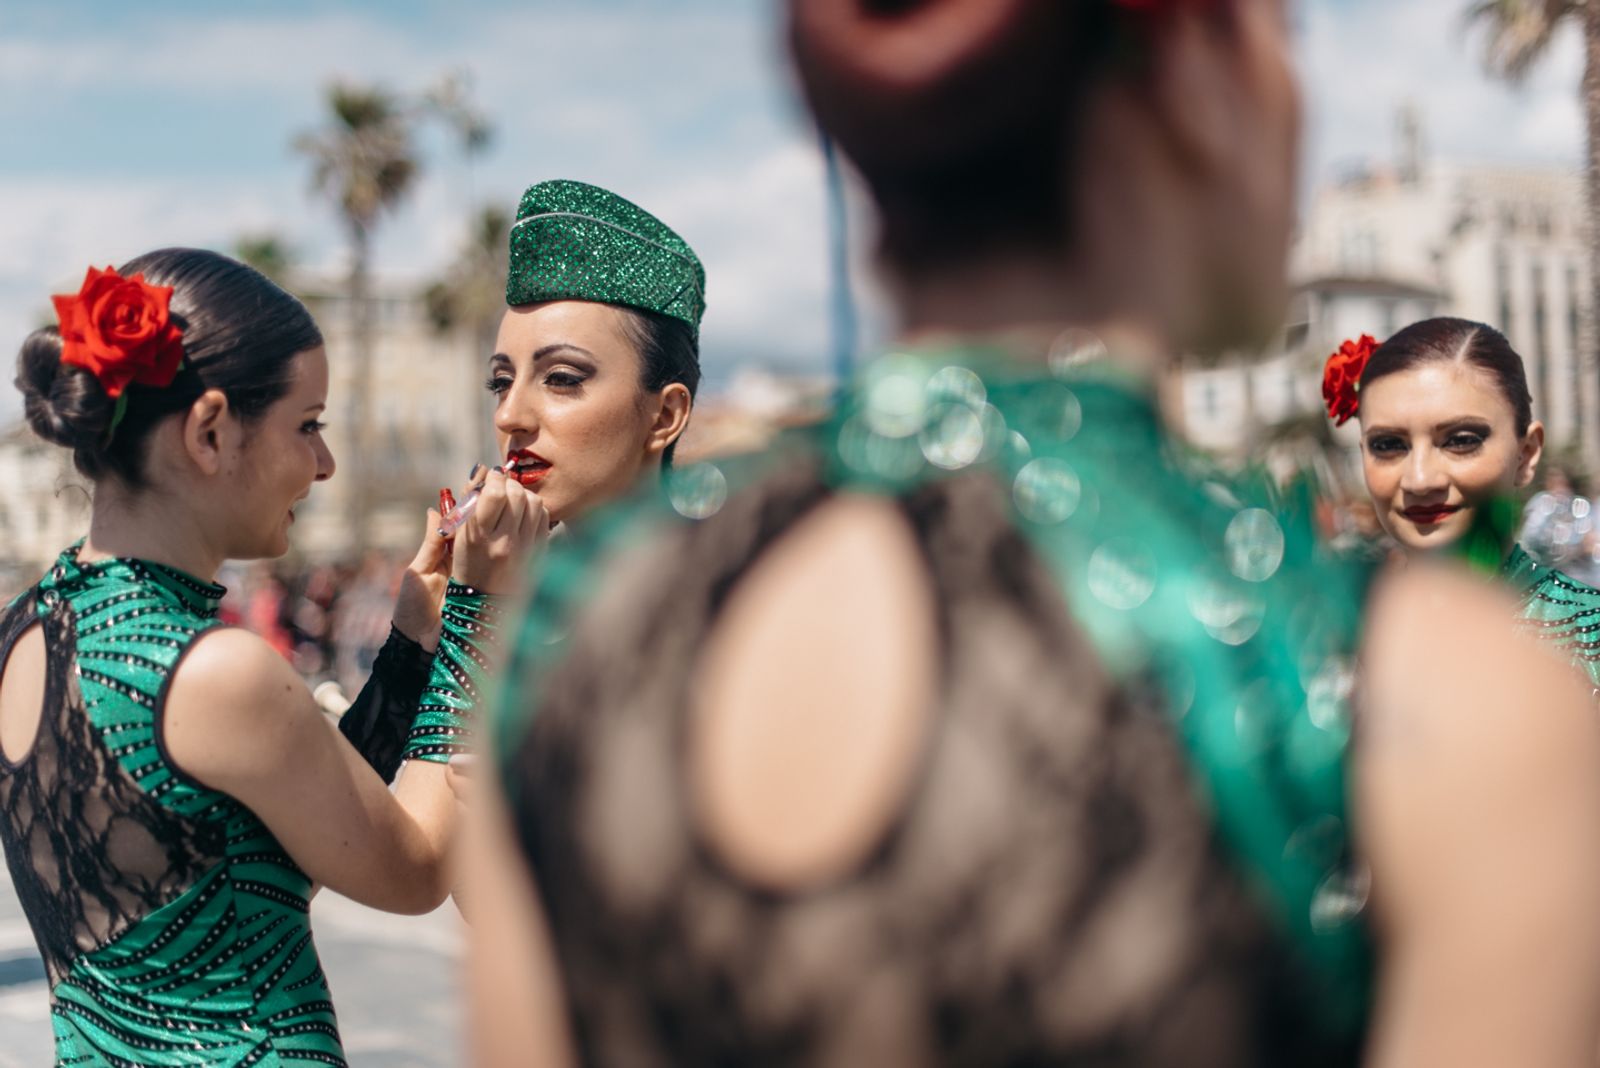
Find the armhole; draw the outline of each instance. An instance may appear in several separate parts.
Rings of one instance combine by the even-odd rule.
[[[152,714],[151,728],[155,747],[163,766],[179,786],[192,795],[196,793],[214,801],[229,799],[228,795],[203,783],[183,770],[169,751],[165,735],[165,713],[172,684],[180,668],[192,650],[207,636],[228,629],[236,629],[232,624],[214,622],[195,631],[174,659],[157,693]],[[165,807],[176,811],[174,791],[170,790],[154,798]]]

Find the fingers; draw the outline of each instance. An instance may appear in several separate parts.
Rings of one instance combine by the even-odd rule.
[[[437,510],[428,508],[423,540],[409,568],[421,574],[426,574],[439,570],[446,565],[450,552],[450,541],[439,533],[441,518]]]
[[[529,499],[528,513],[524,523],[524,534],[532,537],[536,544],[542,544],[549,534],[551,523],[548,511],[539,495],[531,491],[526,491]]]
[[[507,479],[503,469],[497,467],[490,470],[484,479],[473,514],[466,525],[477,535],[486,536],[498,526],[507,504]]]

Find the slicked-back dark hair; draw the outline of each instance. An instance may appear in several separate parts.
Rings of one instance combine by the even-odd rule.
[[[170,385],[159,387],[131,384],[126,388],[127,406],[123,419],[112,429],[115,404],[89,370],[61,363],[62,338],[54,325],[37,330],[25,340],[19,353],[17,385],[24,395],[26,420],[42,439],[72,450],[75,467],[91,481],[113,476],[131,488],[142,488],[148,439],[153,428],[170,415],[185,410],[208,389],[222,390],[234,412],[248,423],[288,392],[294,374],[293,357],[324,342],[306,306],[253,268],[216,252],[172,247],[141,255],[118,268],[124,277],[141,272],[148,284],[174,287],[170,305],[172,320],[183,330],[184,366]]]
[[[1468,362],[1488,372],[1513,411],[1517,436],[1525,436],[1532,422],[1532,400],[1522,359],[1501,332],[1484,323],[1452,317],[1436,317],[1411,324],[1382,343],[1373,353],[1362,374],[1360,387],[1363,394],[1370,384],[1386,376],[1431,362]]]

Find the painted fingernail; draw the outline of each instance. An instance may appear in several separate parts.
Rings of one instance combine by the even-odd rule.
[[[484,469],[484,465],[476,461],[470,469],[467,481],[470,483],[475,481]]]
[[[496,465],[491,468],[491,471],[498,474],[504,474],[504,469],[502,465]]]

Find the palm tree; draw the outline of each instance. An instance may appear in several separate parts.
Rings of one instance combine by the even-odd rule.
[[[286,286],[286,279],[291,269],[294,253],[280,235],[268,232],[242,234],[234,241],[233,254],[236,258],[259,271],[281,286]]]
[[[1586,131],[1585,181],[1588,222],[1590,271],[1586,342],[1580,361],[1586,375],[1596,374],[1595,346],[1600,342],[1600,3],[1583,0],[1473,0],[1467,11],[1467,22],[1485,26],[1488,32],[1484,57],[1485,65],[1493,73],[1514,83],[1521,82],[1546,54],[1557,31],[1570,22],[1580,26],[1584,37],[1585,61],[1581,89]]]
[[[326,91],[330,116],[323,128],[298,135],[293,148],[311,159],[313,189],[333,202],[344,223],[349,244],[350,265],[347,286],[352,332],[349,419],[351,442],[347,460],[352,549],[359,554],[366,547],[372,498],[365,460],[374,320],[370,286],[372,232],[384,211],[394,209],[413,186],[419,167],[414,141],[418,113],[412,105],[382,87],[335,84]]]
[[[507,268],[510,215],[500,207],[486,205],[472,217],[466,242],[446,272],[424,290],[422,297],[431,326],[440,334],[464,333],[471,339],[474,364],[465,374],[470,382],[473,372],[481,371],[494,343],[500,317],[505,310],[504,295]],[[484,448],[493,444],[489,439],[488,392],[479,391],[480,402],[471,406],[470,425],[480,430],[483,440],[474,434],[460,444],[472,454],[459,467],[488,454]]]

